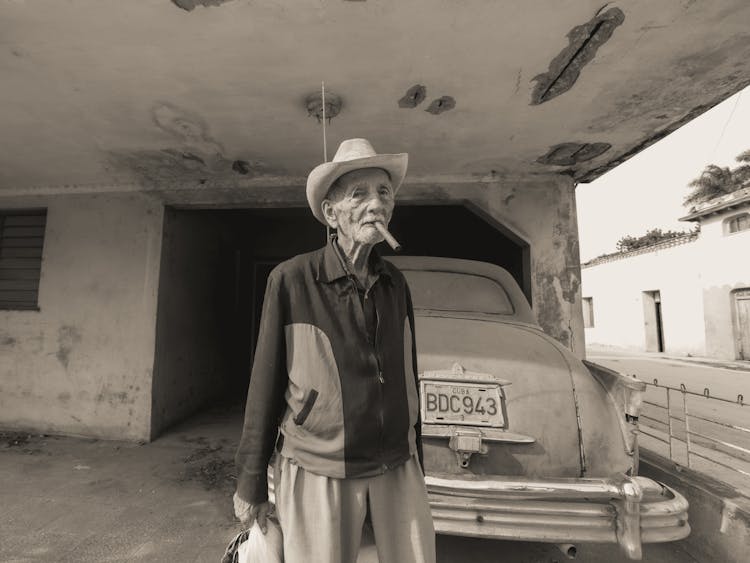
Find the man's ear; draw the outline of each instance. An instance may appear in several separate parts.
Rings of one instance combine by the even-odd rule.
[[[321,207],[323,215],[330,228],[337,229],[338,227],[338,223],[336,214],[333,203],[328,199],[324,199],[321,203]]]

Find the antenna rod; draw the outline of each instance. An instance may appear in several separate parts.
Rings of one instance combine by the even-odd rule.
[[[323,137],[323,142],[324,162],[327,162],[327,151],[326,128],[326,110],[325,93],[325,89],[324,82],[321,82],[322,96],[322,105]]]

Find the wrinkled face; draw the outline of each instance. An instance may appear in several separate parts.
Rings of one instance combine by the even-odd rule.
[[[382,236],[372,223],[378,221],[387,226],[392,216],[394,205],[394,191],[388,173],[380,168],[367,168],[352,171],[341,176],[331,188],[322,203],[322,211],[330,227],[337,229],[339,238],[363,245],[373,245],[383,240]]]

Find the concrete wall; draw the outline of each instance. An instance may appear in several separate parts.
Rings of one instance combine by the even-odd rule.
[[[723,213],[707,218],[702,224],[701,238],[705,240],[707,251],[703,257],[700,274],[703,290],[703,298],[705,314],[705,348],[708,356],[724,359],[737,359],[736,329],[734,325],[735,307],[732,290],[750,287],[750,231],[746,231],[725,235],[724,226],[726,219],[740,212],[747,212],[747,209]]]
[[[647,349],[647,334],[643,292],[658,290],[661,294],[665,354],[688,354],[727,359],[737,359],[736,333],[734,325],[735,312],[732,290],[750,287],[750,261],[746,258],[750,249],[750,230],[725,236],[723,225],[725,220],[739,211],[711,215],[702,222],[700,236],[693,242],[621,258],[582,269],[583,297],[593,297],[594,326],[585,329],[587,343],[643,351]]]
[[[0,311],[0,427],[113,438],[147,439],[149,435],[157,284],[161,242],[162,206],[143,194],[114,195],[88,194],[0,199],[0,208],[23,207],[46,207],[48,211],[39,293],[39,311]]]
[[[530,261],[532,306],[542,327],[581,358],[584,354],[584,336],[580,289],[580,264],[577,222],[573,179],[562,175],[528,175],[521,177],[491,175],[477,178],[476,182],[459,181],[455,183],[440,181],[425,183],[407,183],[399,191],[397,202],[423,204],[468,203],[488,218],[530,246]],[[249,189],[208,187],[200,188],[163,190],[159,192],[165,203],[171,205],[203,207],[263,207],[306,206],[303,187],[279,185]],[[447,226],[428,225],[424,228],[451,228]]]
[[[225,310],[222,300],[226,294],[220,283],[228,278],[217,270],[223,267],[220,249],[220,229],[216,220],[193,212],[177,211],[168,207],[165,213],[164,230],[159,288],[156,346],[153,383],[151,436],[155,437],[165,428],[192,413],[221,393],[226,385],[225,368],[225,356],[222,352],[221,314]]]
[[[538,322],[545,331],[582,358],[585,353],[585,347],[580,284],[581,278],[577,218],[573,183],[568,177],[561,177],[491,186],[483,191],[483,196],[475,202],[498,221],[513,231],[530,244],[530,262],[532,306]]]
[[[42,270],[39,312],[0,312],[0,426],[125,439],[147,439],[191,412],[223,389],[221,343],[209,339],[219,337],[213,299],[218,293],[205,274],[213,267],[218,233],[207,221],[167,216],[165,249],[162,256],[163,206],[263,208],[306,205],[302,186],[241,187],[152,190],[146,195],[133,186],[131,193],[89,193],[5,198],[5,207],[43,206],[48,208],[48,223]],[[474,182],[406,184],[399,193],[400,200],[411,203],[466,203],[529,247],[530,294],[540,326],[582,358],[584,352],[577,228],[573,182],[567,176],[531,176],[518,179],[495,177]],[[450,228],[432,224],[427,228]],[[159,315],[157,331],[157,287]]]
[[[609,262],[582,269],[583,287],[583,297],[593,298],[594,326],[586,329],[586,344],[604,345],[643,351],[647,349],[648,336],[651,329],[645,326],[648,319],[644,311],[644,292],[660,291],[663,324],[664,348],[665,353],[704,355],[703,297],[699,272],[694,261],[697,254],[702,254],[702,240],[698,240],[684,244]]]

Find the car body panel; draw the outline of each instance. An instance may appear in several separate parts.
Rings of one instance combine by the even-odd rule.
[[[533,436],[536,441],[531,444],[491,444],[487,455],[473,455],[469,469],[459,467],[453,452],[447,448],[445,438],[424,438],[423,443],[427,471],[485,474],[492,473],[535,476],[581,476],[576,415],[571,389],[569,368],[554,347],[538,345],[542,333],[507,326],[491,321],[416,316],[416,331],[419,373],[450,369],[456,362],[469,371],[493,376],[512,382],[504,387],[508,431]]]
[[[630,559],[641,559],[641,544],[682,539],[690,533],[687,515],[688,503],[677,491],[637,474],[637,420],[644,383],[582,360],[541,330],[523,293],[508,272],[492,264],[455,259],[405,256],[389,258],[407,277],[414,302],[419,372],[422,381],[438,376],[456,381],[493,378],[502,383],[507,418],[502,428],[440,424],[422,425],[426,480],[436,530],[442,533],[532,541],[565,542],[616,542]],[[462,293],[461,274],[469,276],[469,294]]]

